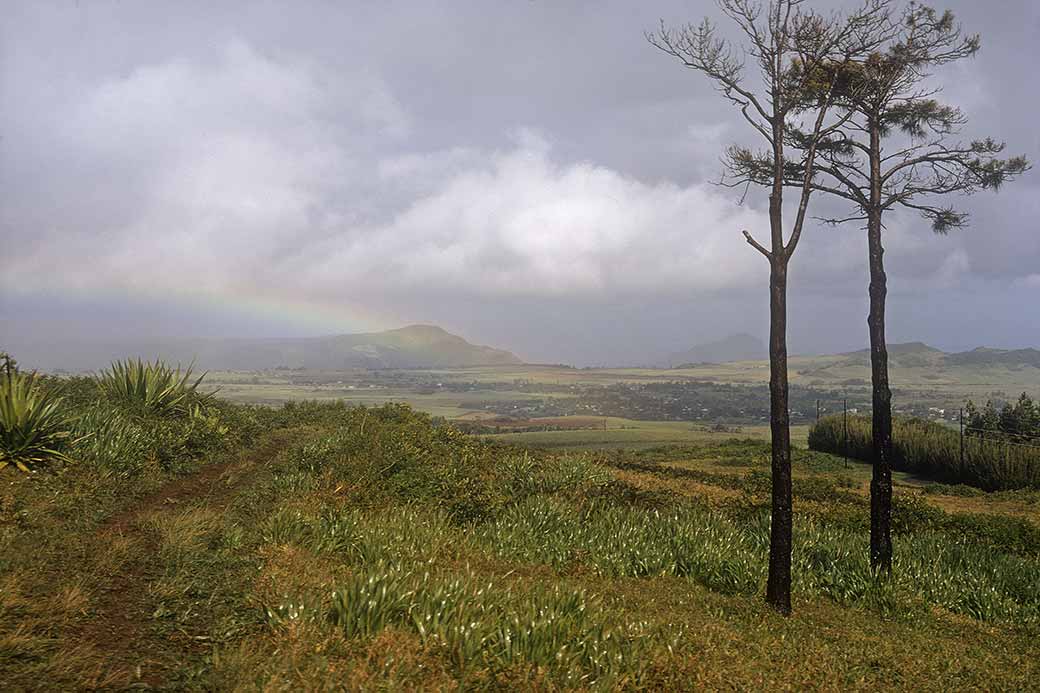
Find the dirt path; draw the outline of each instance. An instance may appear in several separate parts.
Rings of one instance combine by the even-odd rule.
[[[176,638],[177,642],[156,633],[154,627],[154,600],[150,592],[152,583],[162,576],[163,564],[157,557],[159,546],[155,535],[143,526],[143,520],[164,513],[180,512],[187,506],[197,506],[201,500],[207,508],[220,512],[226,508],[237,492],[247,485],[264,466],[291,442],[291,434],[281,431],[266,436],[262,443],[243,455],[203,467],[195,474],[173,480],[143,498],[131,509],[113,517],[98,530],[96,538],[101,542],[117,541],[130,542],[130,556],[115,573],[108,576],[93,605],[91,619],[75,636],[79,643],[105,655],[101,679],[107,687],[160,688],[169,671],[183,662],[184,648],[198,652],[207,648],[205,644],[186,638]]]

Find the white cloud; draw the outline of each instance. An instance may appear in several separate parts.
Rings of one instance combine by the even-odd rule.
[[[711,291],[747,285],[755,272],[764,272],[764,262],[741,241],[740,229],[762,227],[762,216],[737,206],[710,187],[696,185],[684,188],[669,184],[649,185],[590,163],[560,164],[553,161],[546,145],[527,134],[516,148],[486,155],[478,166],[456,170],[428,195],[413,201],[384,225],[367,227],[349,240],[332,237],[309,257],[315,263],[308,280],[332,289],[347,271],[368,285],[384,283],[390,291],[424,286],[495,295],[615,294],[629,292],[692,290]]]
[[[490,151],[461,147],[428,152],[407,150],[409,119],[386,88],[366,73],[333,76],[305,63],[275,60],[233,40],[210,63],[180,59],[135,69],[125,78],[98,84],[72,112],[61,136],[107,173],[106,181],[125,181],[118,204],[133,211],[92,224],[69,222],[53,241],[7,261],[8,278],[33,284],[44,267],[63,266],[63,283],[84,288],[191,286],[216,292],[277,287],[298,299],[318,294],[322,300],[360,290],[387,293],[441,290],[480,296],[615,295],[637,292],[712,291],[744,286],[766,272],[764,262],[741,241],[741,228],[762,228],[763,218],[707,185],[648,184],[596,164],[556,162],[550,142],[533,130],[516,130],[506,150]]]

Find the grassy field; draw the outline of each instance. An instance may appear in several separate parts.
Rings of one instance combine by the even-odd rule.
[[[291,401],[346,401],[356,405],[379,406],[388,403],[406,403],[420,411],[450,419],[460,418],[480,412],[466,407],[466,403],[476,400],[474,394],[449,392],[432,394],[417,393],[411,388],[394,388],[348,389],[344,387],[265,384],[249,385],[221,385],[220,396],[231,401],[248,404],[276,405]],[[504,390],[483,392],[478,395],[484,401],[538,399],[536,394]]]
[[[1035,642],[1040,629],[1040,492],[991,493],[908,480],[896,486],[896,570],[892,579],[878,581],[867,568],[867,467],[799,449],[795,458],[796,545],[793,617],[777,617],[763,604],[768,494],[768,448],[759,431],[741,431],[741,440],[708,434],[671,446],[641,449],[575,450],[493,444],[440,427],[400,406],[366,411],[327,404],[265,410],[222,409],[226,429],[239,443],[208,448],[171,468],[147,466],[134,475],[116,475],[99,466],[28,475],[3,470],[0,498],[0,678],[8,690],[147,689],[204,690],[791,689],[1033,690],[1040,678]]]
[[[713,427],[682,422],[641,421],[611,417],[597,419],[604,424],[579,430],[508,433],[502,433],[485,437],[491,441],[537,447],[565,449],[607,449],[611,448],[640,449],[662,446],[712,442],[729,439],[737,436],[766,442],[770,439],[769,426],[759,425],[728,427],[722,431],[712,430]],[[806,446],[808,426],[792,426],[792,444]],[[539,419],[532,419],[533,424]]]

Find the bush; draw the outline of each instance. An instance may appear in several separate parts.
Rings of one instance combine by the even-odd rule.
[[[1006,490],[1024,488],[1040,488],[1040,448],[1017,445],[970,436],[964,437],[964,454],[962,459],[959,433],[940,424],[912,418],[896,418],[893,422],[893,468],[955,484],[969,484],[987,490]],[[846,452],[852,457],[867,461],[874,460],[870,419],[860,416],[848,417],[848,438],[844,435],[842,417],[830,416],[822,418],[809,431],[809,445],[811,449],[836,454]]]
[[[96,468],[106,470],[122,477],[129,477],[138,473],[144,468],[154,446],[154,441],[146,427],[126,417],[119,412],[95,403],[73,422],[74,429],[81,438],[75,447],[75,455],[78,461]]]
[[[158,359],[154,362],[128,359],[113,362],[109,369],[97,376],[97,383],[100,390],[109,401],[119,404],[135,415],[150,416],[180,416],[189,414],[193,408],[207,404],[212,398],[212,394],[198,393],[198,387],[204,378],[204,374],[191,383],[192,371],[191,365],[183,372],[178,368],[174,369]]]

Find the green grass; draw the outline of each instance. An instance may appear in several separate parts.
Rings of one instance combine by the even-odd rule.
[[[577,689],[782,689],[822,682],[844,689],[1029,689],[1040,675],[1033,652],[1040,629],[1040,527],[1035,518],[1000,513],[1005,503],[1032,503],[1027,495],[959,496],[899,486],[896,491],[896,570],[891,580],[877,579],[867,565],[865,477],[828,454],[798,451],[795,461],[796,522],[794,616],[783,619],[762,601],[768,531],[768,443],[760,439],[702,439],[638,450],[579,450],[505,446],[466,436],[400,404],[365,410],[336,404],[299,403],[277,409],[247,409],[225,404],[211,412],[225,432],[180,449],[177,466],[148,465],[121,475],[104,461],[29,480],[12,474],[0,493],[0,676],[11,689],[155,688],[220,690]],[[992,510],[982,513],[945,512],[938,502],[969,502]],[[142,443],[150,452],[169,443],[147,435]],[[70,401],[91,401],[87,392],[69,392]]]

